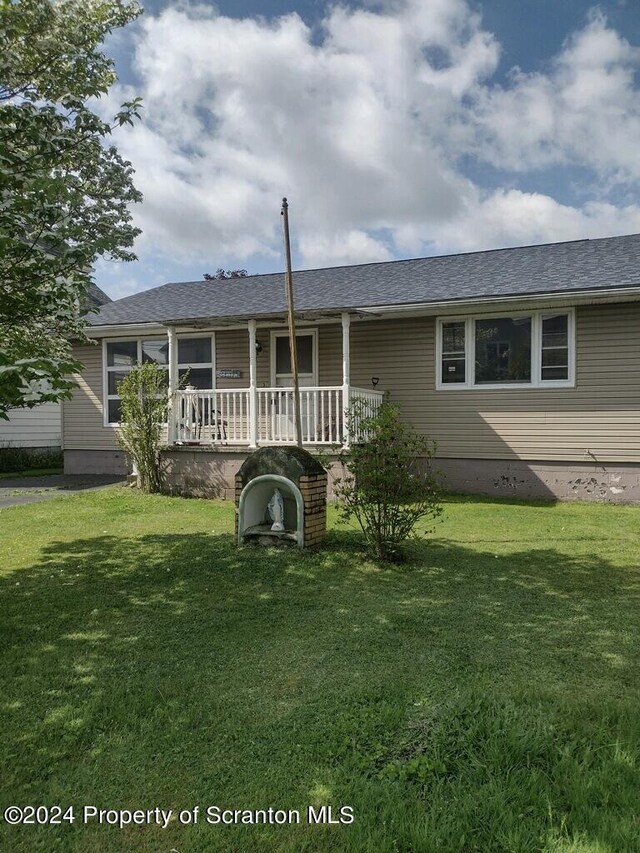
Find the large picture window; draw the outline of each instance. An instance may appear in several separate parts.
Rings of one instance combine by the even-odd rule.
[[[574,314],[572,309],[556,312],[528,312],[520,314],[441,319],[437,320],[437,354],[436,387],[440,389],[522,387],[571,387],[574,383]]]
[[[167,388],[169,363],[168,341],[167,337],[104,341],[104,377],[105,381],[104,408],[104,425],[118,425],[121,413],[121,401],[118,392],[119,383],[136,364],[151,362],[165,368]],[[178,338],[178,377],[180,382],[185,382],[199,389],[211,389],[215,388],[214,365],[214,338],[210,335],[205,336]]]
[[[480,319],[475,321],[474,345],[475,349],[475,384],[520,383],[530,383],[531,379],[532,317],[512,318]]]

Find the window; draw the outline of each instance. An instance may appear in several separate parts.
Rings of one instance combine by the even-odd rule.
[[[465,322],[442,323],[442,354],[441,363],[442,367],[441,378],[442,383],[464,383],[466,374],[465,331]]]
[[[199,390],[206,390],[215,388],[214,365],[213,355],[214,347],[212,336],[178,339],[178,379],[181,384],[186,380],[187,384]]]
[[[479,319],[475,321],[475,384],[485,384],[531,382],[531,349],[532,317],[517,318]]]
[[[470,388],[535,387],[571,387],[574,383],[574,311],[570,309],[559,313],[531,312],[521,314],[442,319],[437,321],[437,358],[436,387],[440,389]]]
[[[136,339],[124,341],[109,341],[105,343],[106,353],[106,389],[105,418],[107,423],[116,423],[120,421],[121,403],[118,393],[118,386],[128,373],[140,360],[140,341]]]
[[[118,391],[118,385],[135,364],[151,362],[165,368],[167,388],[169,367],[168,338],[158,338],[105,341],[104,346],[105,380],[104,417],[104,425],[116,425],[120,422],[121,403]],[[215,388],[213,356],[214,351],[213,336],[207,336],[178,339],[178,380],[184,379],[189,370],[187,382],[200,390]]]
[[[296,338],[299,381],[301,386],[312,386],[317,385],[318,377],[318,330],[314,328],[296,332]],[[274,386],[290,387],[292,382],[290,350],[288,332],[272,330],[271,335],[271,381]]]
[[[309,374],[313,373],[313,337],[309,335],[297,334],[296,337],[298,369],[299,373],[305,374]],[[290,343],[288,336],[276,336],[276,375],[290,375],[292,372],[291,364]]]
[[[568,380],[569,376],[569,318],[567,314],[542,316],[541,370],[541,377],[542,381],[557,380]]]

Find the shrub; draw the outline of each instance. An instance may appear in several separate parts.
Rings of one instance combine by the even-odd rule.
[[[54,450],[50,451],[9,446],[0,446],[0,473],[20,472],[29,470],[46,469],[44,470],[63,468],[63,455],[61,450]]]
[[[167,377],[166,370],[153,363],[144,363],[133,368],[118,385],[118,393],[121,399],[120,427],[118,433],[118,441],[135,466],[138,476],[138,482],[142,491],[149,493],[161,492],[164,484],[164,475],[160,452],[162,431],[167,420],[168,398],[166,383]]]
[[[399,546],[415,533],[418,522],[427,519],[436,519],[442,512],[438,486],[430,470],[436,444],[427,437],[419,434],[409,425],[402,420],[398,406],[385,401],[376,412],[356,401],[349,414],[350,431],[357,441],[339,455],[348,474],[336,482],[336,493],[341,503],[340,510],[342,518],[347,521],[355,517],[364,535],[369,552],[375,559],[397,561],[403,557]]]

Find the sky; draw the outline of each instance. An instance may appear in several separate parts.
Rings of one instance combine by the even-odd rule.
[[[259,273],[283,270],[281,199],[289,199],[294,268],[317,268],[640,232],[640,0],[607,0],[596,5],[578,0],[369,0],[335,3],[318,0],[221,0],[217,3],[147,0],[143,16],[106,42],[120,78],[97,108],[107,118],[134,95],[143,97],[142,121],[114,132],[114,142],[133,166],[144,201],[133,208],[134,223],[143,230],[134,247],[139,260],[127,264],[101,260],[96,266],[96,283],[115,299],[170,281],[197,280],[221,267]]]

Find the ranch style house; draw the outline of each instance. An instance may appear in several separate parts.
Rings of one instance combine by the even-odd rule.
[[[330,452],[354,439],[345,414],[357,398],[376,406],[385,396],[400,404],[405,418],[438,443],[436,465],[448,490],[504,496],[640,501],[640,236],[634,235],[294,272],[294,281],[303,440],[305,447]],[[117,384],[137,362],[154,361],[165,369],[172,403],[165,438],[169,481],[174,489],[187,493],[232,496],[236,471],[253,448],[295,442],[284,275],[268,274],[226,280],[169,283],[101,306],[90,318],[92,345],[78,345],[74,354],[85,365],[72,399],[63,403],[63,446],[67,473],[127,473],[127,462],[116,441],[120,408]]]

